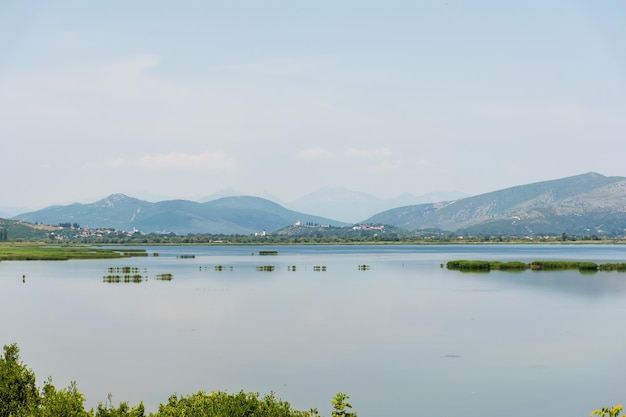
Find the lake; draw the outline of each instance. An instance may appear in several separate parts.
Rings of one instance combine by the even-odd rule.
[[[626,402],[626,331],[626,273],[610,272],[582,274],[577,271],[461,273],[440,267],[453,259],[516,260],[572,259],[604,262],[626,262],[626,245],[449,245],[445,246],[275,246],[146,247],[148,252],[160,255],[117,260],[0,261],[0,344],[18,343],[23,361],[35,372],[39,385],[50,375],[58,388],[75,379],[90,408],[112,393],[114,404],[128,400],[133,406],[142,399],[150,412],[173,393],[188,394],[201,390],[253,391],[264,394],[272,391],[298,409],[317,407],[322,415],[330,416],[332,396],[339,391],[347,393],[359,417],[396,415],[417,416],[514,416],[551,415],[588,416],[592,409]],[[110,283],[102,278],[126,266],[137,271],[143,281]],[[259,250],[277,250],[276,256],[259,256]],[[157,280],[161,274],[172,274],[172,280]],[[257,270],[258,266],[274,266],[272,271]]]

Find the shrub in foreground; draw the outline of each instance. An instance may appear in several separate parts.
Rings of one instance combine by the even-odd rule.
[[[40,390],[35,383],[35,374],[19,360],[19,349],[16,344],[4,346],[4,355],[0,357],[0,417],[145,417],[145,409],[143,403],[131,408],[125,401],[114,407],[110,394],[107,402],[98,404],[97,408],[87,411],[84,407],[85,397],[78,391],[76,383],[72,382],[68,387],[59,390],[52,384],[52,380],[48,379]],[[271,417],[320,417],[316,408],[308,411],[295,410],[289,403],[278,398],[273,393],[261,397],[259,393],[229,393],[222,391],[206,393],[201,391],[194,394],[183,396],[171,395],[166,404],[160,404],[157,413],[150,413],[147,417],[252,417],[256,416]],[[350,397],[342,393],[337,393],[332,402],[334,408],[332,417],[356,417],[356,413],[345,411],[352,406],[345,401]]]

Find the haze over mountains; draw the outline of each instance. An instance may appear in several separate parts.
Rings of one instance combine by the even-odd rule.
[[[262,231],[273,232],[298,222],[305,224],[324,224],[339,226],[351,223],[371,223],[391,225],[409,231],[433,229],[464,234],[489,234],[528,235],[564,233],[583,235],[623,235],[626,228],[626,177],[607,177],[597,173],[588,173],[575,176],[513,187],[476,196],[445,200],[421,204],[402,204],[413,200],[414,196],[402,196],[395,200],[380,201],[366,194],[339,189],[326,189],[306,196],[292,203],[291,207],[302,211],[293,210],[263,198],[246,196],[224,197],[202,203],[183,200],[174,200],[152,203],[119,194],[115,194],[91,204],[74,204],[66,206],[55,206],[15,216],[15,220],[48,224],[77,223],[83,226],[150,232],[248,234]],[[383,207],[393,201],[399,206],[371,215],[366,213],[378,204]],[[340,215],[351,222],[343,222],[332,218]]]
[[[1,206],[0,207],[0,218],[10,218],[19,214],[30,210],[29,208],[23,207]]]
[[[186,200],[168,200],[154,203],[134,198],[121,194],[114,194],[91,204],[74,204],[66,206],[54,206],[14,217],[15,220],[48,224],[73,223],[94,228],[111,228],[123,230],[137,230],[148,232],[186,234],[195,233],[234,234],[246,234],[276,230],[299,221],[340,226],[344,223],[321,217],[292,211],[268,200],[250,196],[226,197],[204,203],[199,203]]]
[[[364,219],[386,210],[402,206],[429,203],[463,198],[469,195],[458,192],[444,192],[432,193],[419,196],[408,193],[392,198],[380,198],[368,193],[354,191],[344,187],[326,187],[305,195],[292,201],[286,201],[268,193],[257,196],[274,202],[292,210],[308,213],[315,213],[316,215],[348,223],[356,223]],[[239,192],[232,188],[226,188],[211,195],[203,197],[199,201],[206,202],[215,200],[225,197],[242,196]]]
[[[418,196],[406,193],[394,198],[379,198],[367,193],[357,192],[344,188],[324,188],[286,204],[290,208],[294,210],[315,213],[319,215],[351,223],[357,223],[377,213],[396,207],[458,199],[468,196],[459,192],[446,192],[434,193]]]

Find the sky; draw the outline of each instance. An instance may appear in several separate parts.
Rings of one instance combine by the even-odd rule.
[[[45,1],[0,2],[0,135],[2,146],[0,206],[40,208],[55,204],[90,203],[114,193],[155,201],[180,198],[198,200],[227,188],[247,195],[271,195],[289,202],[324,187],[341,187],[387,199],[405,193],[461,192],[472,195],[594,171],[608,176],[626,176],[626,4],[623,0],[459,1],[209,1]]]

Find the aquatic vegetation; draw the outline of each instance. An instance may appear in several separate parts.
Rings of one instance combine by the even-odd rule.
[[[158,280],[165,281],[171,281],[173,278],[173,274],[171,273],[163,273],[162,274],[158,274],[154,277]]]
[[[133,273],[137,273],[141,270],[140,269],[139,267],[133,267],[125,266],[121,267],[109,267],[107,272],[111,273],[115,272],[127,274]]]
[[[530,268],[533,270],[557,270],[578,269],[581,262],[577,261],[566,261],[550,260],[546,261],[542,260],[540,261],[534,261],[530,263]],[[589,270],[591,267],[588,262],[584,262],[584,269]],[[597,264],[593,264],[597,268]]]
[[[87,247],[44,246],[30,245],[0,245],[0,260],[58,260],[81,259],[96,259],[119,258],[134,256],[139,256],[138,254],[146,251],[142,250],[137,250],[121,253],[119,250]]]
[[[598,265],[598,270],[603,271],[611,271],[626,272],[626,263],[608,263],[604,264]]]
[[[145,257],[149,256],[148,252],[147,252],[144,250],[125,250],[122,252],[123,256],[130,257]]]
[[[228,267],[227,267],[223,265],[217,265],[213,266],[213,268],[214,270],[219,272],[224,271],[227,269],[230,269],[231,271],[234,269],[232,265]],[[202,267],[199,268],[202,269]],[[206,269],[206,267],[203,268]]]
[[[528,269],[528,265],[523,262],[517,261],[503,262],[495,261],[491,263],[491,269],[494,269],[508,271],[518,271]]]
[[[122,282],[127,283],[139,283],[144,281],[144,277],[140,274],[136,274],[130,275],[131,274],[119,275],[110,274],[103,277],[103,282],[110,283],[118,283]]]
[[[451,270],[470,271],[482,271],[487,272],[491,270],[514,271],[520,271],[528,269],[535,271],[578,270],[582,272],[611,271],[615,271],[626,272],[626,263],[618,263],[598,264],[594,262],[586,261],[564,260],[540,260],[527,263],[519,261],[502,262],[498,261],[470,260],[455,260],[447,262],[446,267]]]
[[[258,271],[265,271],[270,272],[275,270],[275,266],[271,265],[264,265],[262,266],[257,266],[256,269]]]
[[[108,283],[118,283],[122,282],[127,283],[139,283],[144,281],[144,276],[140,274],[140,267],[121,266],[121,267],[107,267],[108,275],[103,276],[103,282]]]
[[[121,282],[121,275],[116,275],[110,274],[103,277],[103,282],[110,283],[116,283]]]
[[[278,251],[274,250],[261,250],[260,252],[259,250],[259,255],[264,256],[273,255],[277,255],[278,253]]]
[[[448,269],[459,270],[482,270],[487,271],[491,269],[491,261],[475,260],[452,260],[454,261],[449,261],[446,265]]]

